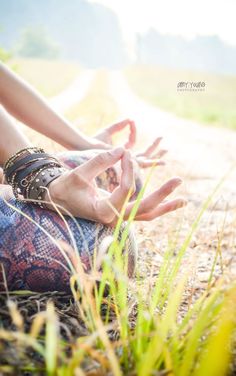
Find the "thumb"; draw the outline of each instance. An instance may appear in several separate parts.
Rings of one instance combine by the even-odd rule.
[[[107,130],[110,135],[111,136],[120,131],[128,127],[129,127],[129,134],[127,142],[125,144],[125,148],[131,148],[135,145],[136,139],[136,132],[137,134],[136,126],[134,121],[130,119],[125,119],[115,124],[114,124],[107,128]]]
[[[133,148],[134,144],[135,146],[136,141],[136,137],[137,131],[136,127],[135,122],[130,120],[129,125],[130,131],[129,138],[125,145],[126,148],[129,149]]]

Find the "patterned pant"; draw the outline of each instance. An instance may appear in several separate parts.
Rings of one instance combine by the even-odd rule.
[[[59,242],[59,246],[63,242],[72,245],[72,240],[68,230],[62,218],[52,211],[41,209],[31,204],[18,202],[13,196],[4,201],[4,194],[0,187],[0,291],[6,290],[4,280],[6,278],[7,286],[9,290],[15,290],[24,289],[41,292],[46,291],[68,291],[70,274],[65,257],[55,242]],[[90,221],[78,218],[74,220],[69,217],[65,217],[67,223],[73,235],[83,266],[87,272],[90,268],[94,249],[98,249],[104,239],[113,233],[113,229],[107,226]],[[113,190],[118,183],[115,169],[111,168],[97,178],[97,182],[100,187],[109,190]],[[68,153],[61,154],[60,158],[68,167],[74,168],[89,158],[78,153]],[[130,264],[131,274],[134,268],[136,252],[132,244]],[[140,188],[141,182],[138,178],[136,184],[138,191]]]

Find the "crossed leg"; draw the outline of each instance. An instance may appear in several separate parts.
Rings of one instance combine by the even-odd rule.
[[[81,263],[86,272],[91,268],[94,251],[98,252],[101,246],[107,243],[104,240],[113,235],[114,229],[108,226],[79,218],[75,218],[65,217],[66,225],[62,218],[54,212],[39,208],[31,204],[19,202],[12,195],[11,189],[5,185],[0,185],[0,262],[3,267],[9,289],[24,289],[36,291],[68,291],[70,288],[69,282],[70,274],[69,266],[61,250],[63,243],[69,244],[75,255],[79,253],[80,261],[75,257],[71,259]],[[127,240],[125,249],[128,253],[128,273],[130,277],[133,274],[135,265],[137,250],[133,234],[131,233]],[[98,177],[97,182],[102,188],[109,190],[113,190],[117,183],[117,174],[113,168]],[[59,157],[68,167],[73,168],[84,162],[89,157],[81,156],[79,152],[66,152]],[[4,289],[3,282],[3,276],[0,268],[0,283],[2,282],[0,289]],[[73,241],[71,238],[72,233]]]

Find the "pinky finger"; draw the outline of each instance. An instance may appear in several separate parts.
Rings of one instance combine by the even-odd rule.
[[[161,149],[161,150],[157,152],[157,153],[152,156],[152,158],[162,158],[167,152],[168,154],[168,150],[164,149]]]

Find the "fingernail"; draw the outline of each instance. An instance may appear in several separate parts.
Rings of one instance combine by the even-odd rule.
[[[177,177],[176,179],[175,177],[175,181],[174,184],[178,186],[179,185],[183,183],[181,182],[183,182],[181,178]]]
[[[125,150],[125,154],[128,159],[131,159],[131,152],[129,150]]]
[[[155,142],[158,143],[164,138],[161,136],[157,138]]]
[[[109,152],[114,156],[122,155],[124,152],[124,148],[122,147],[118,147],[114,149]]]
[[[184,207],[185,206],[188,204],[188,201],[184,199],[181,199],[180,203],[180,207]]]
[[[174,178],[172,181],[171,188],[170,187],[171,191],[174,191],[180,184],[181,186],[182,181],[181,179],[177,177],[178,178]]]

